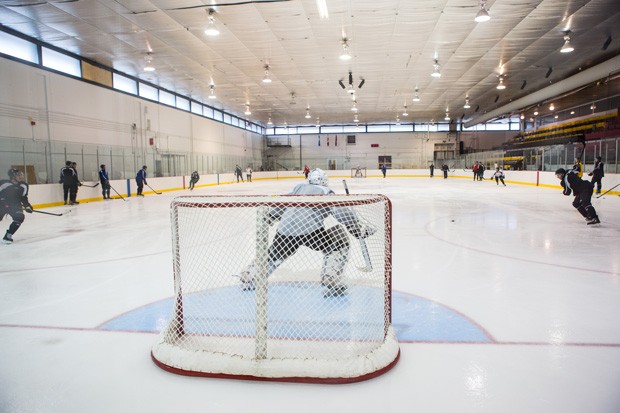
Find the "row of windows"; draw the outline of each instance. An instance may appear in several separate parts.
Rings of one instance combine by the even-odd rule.
[[[197,102],[145,83],[130,77],[112,71],[111,87],[120,91],[182,110],[257,133],[263,134],[264,130],[261,126]],[[67,54],[59,52],[44,46],[40,46],[41,52],[39,56],[39,46],[35,43],[0,30],[0,53],[75,77],[84,78],[82,68],[82,61]],[[104,71],[103,79],[110,73],[109,69]],[[107,82],[92,78],[96,82],[105,84]]]
[[[112,72],[111,87],[117,90],[146,99],[157,102],[234,126],[261,134],[274,135],[305,134],[315,134],[320,133],[329,134],[353,132],[353,133],[402,132],[449,132],[450,124],[440,122],[432,124],[406,124],[354,125],[275,127],[265,129],[258,125],[224,112],[177,95],[116,72]],[[13,57],[79,78],[83,78],[81,61],[69,55],[41,46],[41,61],[39,61],[39,54],[38,45],[32,42],[0,30],[0,52]],[[463,128],[462,131],[519,131],[521,125],[517,122],[479,124],[469,128]]]
[[[286,135],[309,134],[328,134],[349,133],[410,132],[450,132],[450,125],[447,123],[440,123],[428,124],[424,123],[418,124],[411,123],[398,125],[392,124],[387,124],[337,125],[315,126],[293,126],[265,128],[266,135]],[[479,124],[469,128],[465,128],[461,129],[466,132],[479,131],[519,131],[520,126],[519,122],[508,122],[506,123],[495,123]]]

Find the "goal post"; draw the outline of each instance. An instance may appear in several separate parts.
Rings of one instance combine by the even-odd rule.
[[[153,361],[164,370],[186,375],[265,380],[329,383],[347,383],[369,379],[384,373],[396,365],[400,352],[395,332],[391,324],[392,216],[390,200],[383,195],[279,196],[248,195],[244,196],[188,196],[175,198],[171,205],[172,243],[175,297],[172,312],[151,351]],[[356,237],[363,237],[372,266],[368,268]],[[325,226],[317,229],[310,216],[320,216]]]
[[[366,178],[367,176],[367,168],[365,167],[357,167],[351,169],[351,178]]]

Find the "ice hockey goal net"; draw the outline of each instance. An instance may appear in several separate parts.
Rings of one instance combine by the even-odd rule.
[[[343,383],[365,380],[387,372],[399,359],[399,346],[391,321],[391,202],[383,195],[280,196],[251,196],[178,197],[171,204],[175,298],[171,316],[152,349],[151,355],[156,364],[166,370],[188,375],[284,381]]]

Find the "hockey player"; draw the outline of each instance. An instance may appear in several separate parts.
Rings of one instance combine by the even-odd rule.
[[[72,161],[66,161],[65,166],[61,168],[60,175],[60,179],[59,183],[63,184],[63,197],[65,205],[70,202],[70,194],[72,186],[75,180],[74,178],[76,174],[75,170],[72,167]]]
[[[268,251],[268,262],[267,275],[271,274],[289,257],[296,253],[300,246],[304,246],[323,253],[323,263],[321,273],[321,283],[325,288],[324,297],[332,297],[346,295],[347,287],[342,277],[342,273],[348,260],[350,244],[347,232],[357,238],[365,238],[375,233],[376,229],[361,223],[358,219],[354,211],[347,207],[299,208],[277,208],[270,209],[269,218],[271,222],[279,221],[276,233]],[[296,185],[289,195],[331,195],[335,193],[328,186],[328,179],[323,170],[316,168],[309,173],[308,182]],[[256,269],[253,261],[239,276],[242,282],[244,291],[254,289],[254,281]],[[340,224],[325,229],[324,221],[331,214]]]
[[[110,199],[110,188],[108,172],[107,171],[104,164],[103,164],[101,165],[100,166],[99,177],[102,188],[102,192],[103,198],[104,200],[109,199]]]
[[[601,182],[604,175],[604,164],[601,156],[596,156],[596,160],[595,162],[593,171],[587,175],[592,176],[591,183],[596,186],[596,194],[601,194],[601,186],[602,186]]]
[[[147,174],[147,166],[143,164],[143,167],[137,172],[136,176],[137,192],[137,196],[144,196],[142,193],[144,185],[148,185],[146,180]]]
[[[574,197],[573,205],[586,220],[587,225],[591,225],[601,223],[596,213],[595,209],[591,204],[591,199],[593,192],[593,185],[589,181],[585,181],[578,177],[577,171],[573,170],[566,171],[565,169],[559,168],[555,173],[556,177],[560,180],[564,195],[569,196],[572,192],[575,198]]]
[[[0,180],[0,221],[7,213],[13,220],[3,238],[3,241],[8,244],[13,242],[13,235],[25,220],[22,208],[28,213],[33,213],[32,207],[28,200],[28,192],[29,186],[24,180],[24,173],[17,169],[10,169],[8,172],[9,180]]]
[[[495,179],[497,185],[499,185],[499,184],[500,179],[504,187],[506,185],[504,181],[505,176],[503,171],[498,168],[500,167],[496,167],[495,171],[491,178],[491,179]]]
[[[192,190],[194,189],[195,185],[199,180],[199,174],[197,171],[193,171],[190,177],[189,189]]]

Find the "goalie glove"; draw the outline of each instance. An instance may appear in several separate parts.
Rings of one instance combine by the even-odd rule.
[[[349,232],[356,238],[363,239],[373,235],[376,231],[376,228],[368,224],[360,224],[358,223],[348,228]]]

